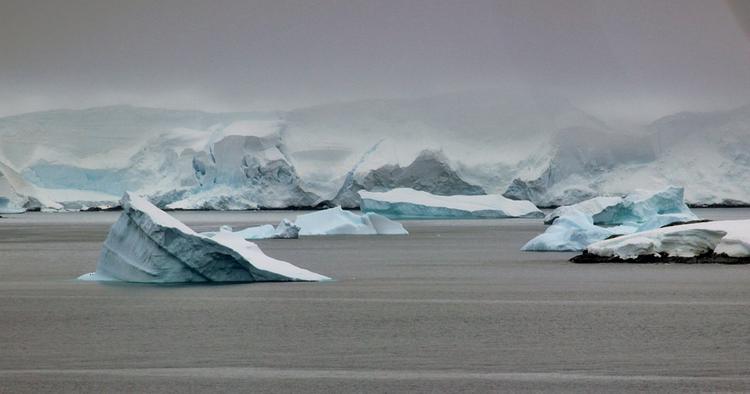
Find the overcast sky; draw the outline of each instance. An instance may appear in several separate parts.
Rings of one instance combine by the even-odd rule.
[[[643,121],[684,109],[715,109],[750,104],[750,41],[733,12],[744,7],[717,0],[522,0],[514,1],[452,0],[366,0],[249,1],[245,0],[126,0],[0,0],[0,115],[56,108],[77,108],[122,103],[162,107],[219,110],[285,109],[333,101],[380,97],[415,97],[445,92],[476,89],[529,89],[563,95],[601,117]]]

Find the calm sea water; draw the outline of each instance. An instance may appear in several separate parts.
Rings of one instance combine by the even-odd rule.
[[[632,390],[677,391],[750,391],[750,266],[704,265],[577,265],[566,262],[572,253],[520,253],[522,243],[545,229],[540,220],[405,221],[410,236],[338,236],[257,242],[267,254],[335,278],[335,282],[209,286],[106,285],[73,281],[79,274],[94,271],[100,245],[119,213],[102,213],[9,215],[0,220],[0,392],[253,391],[257,392],[528,391],[598,392]],[[278,221],[297,212],[181,212],[174,215],[201,232],[228,223],[236,228]],[[698,209],[698,215],[713,219],[750,218],[749,209]]]

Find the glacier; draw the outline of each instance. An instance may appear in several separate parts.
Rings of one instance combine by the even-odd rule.
[[[2,161],[0,161],[0,213],[12,214],[13,213],[22,213],[28,210],[58,210],[63,209],[63,205],[52,200],[46,193],[22,178],[20,174]]]
[[[673,184],[685,187],[685,202],[694,205],[750,205],[750,106],[723,111],[677,113],[638,127],[605,123],[566,101],[543,93],[511,98],[500,92],[469,92],[410,99],[362,100],[281,111],[228,113],[214,113],[121,106],[39,112],[0,118],[0,160],[27,186],[22,189],[0,186],[0,203],[7,210],[73,210],[113,206],[127,189],[146,196],[162,209],[232,209],[359,207],[359,190],[379,192],[405,187],[440,195],[500,194],[512,199],[530,201],[541,208],[571,205],[597,196],[624,195],[637,188],[656,190]]]
[[[730,220],[676,225],[643,232],[639,232],[593,243],[587,247],[583,255],[575,257],[572,261],[581,263],[600,262],[672,262],[695,263],[750,263],[750,220]]]
[[[579,251],[585,249],[591,243],[615,236],[653,229],[674,223],[694,221],[699,219],[684,203],[684,188],[672,186],[659,191],[637,190],[623,198],[619,197],[597,197],[572,205],[557,208],[545,217],[545,223],[551,224],[546,231],[526,243],[521,249],[525,251]]]
[[[113,280],[129,282],[150,283],[227,282],[323,281],[331,279],[265,255],[256,244],[247,241],[229,231],[220,231],[209,236],[198,234],[183,223],[158,208],[145,199],[127,191],[122,199],[123,212],[111,229],[103,245],[95,273],[81,275],[80,280]]]
[[[636,188],[658,189],[671,185],[680,185],[686,189],[685,201],[692,206],[745,206],[750,204],[750,113],[750,104],[735,109],[705,112],[683,112],[664,117],[629,133],[608,131],[599,132],[580,128],[562,130],[548,143],[551,148],[546,164],[541,164],[525,175],[517,175],[510,183],[504,193],[508,198],[527,199],[542,207],[569,205],[600,195],[623,195]]]
[[[511,200],[499,195],[463,195],[441,196],[408,188],[398,188],[385,192],[373,192],[363,191],[359,192],[362,202],[362,211],[376,213],[392,218],[432,219],[443,218],[535,218],[545,216],[532,202]]]

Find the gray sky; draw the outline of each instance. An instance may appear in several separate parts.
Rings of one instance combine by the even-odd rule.
[[[526,89],[563,95],[599,116],[612,119],[647,120],[682,109],[713,109],[750,104],[750,40],[732,12],[743,9],[720,0],[523,0],[513,1],[453,0],[359,0],[258,1],[236,0],[127,0],[0,0],[0,115],[56,108],[76,108],[123,103],[173,108],[217,110],[284,109],[333,101],[378,97],[412,97],[469,89]]]

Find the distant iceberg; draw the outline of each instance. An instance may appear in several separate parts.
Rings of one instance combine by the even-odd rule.
[[[464,195],[442,196],[407,188],[398,188],[385,192],[376,192],[360,191],[362,211],[376,213],[392,218],[434,219],[441,218],[465,219],[484,218],[536,218],[545,216],[534,204],[528,201],[511,200],[500,195]]]
[[[283,219],[279,225],[275,227],[269,224],[244,229],[233,233],[249,240],[284,238],[288,239],[296,238],[300,235],[307,236],[340,235],[405,235],[409,232],[399,223],[391,220],[381,215],[373,213],[368,213],[361,215],[336,207],[297,216],[296,221],[292,222],[288,219]]]
[[[161,210],[146,200],[131,193],[126,193],[121,202],[124,210],[117,222],[113,225],[103,245],[95,273],[82,275],[79,280],[114,280],[145,283],[224,282],[314,281],[321,281],[329,278],[295,266],[289,263],[271,258],[263,253],[256,244],[247,241],[229,231],[219,231],[211,236],[198,234],[181,222]]]
[[[376,213],[366,213],[359,215],[352,212],[343,210],[341,207],[337,207],[298,216],[295,223],[300,229],[300,235],[340,235],[344,234],[365,235],[401,235],[408,234],[407,230],[401,224]]]
[[[698,219],[685,204],[683,198],[684,190],[679,187],[670,187],[657,192],[638,190],[625,197],[596,197],[574,205],[559,207],[545,217],[545,223],[551,224],[544,233],[531,240],[521,248],[525,251],[576,251],[585,249],[591,243],[614,236],[626,234],[658,228],[672,223],[693,221]]]
[[[582,263],[603,262],[673,262],[696,263],[750,263],[750,220],[737,220],[733,221],[719,221],[677,225],[644,232],[640,232],[594,243],[588,246],[583,255],[575,257],[571,261]]]
[[[235,234],[247,240],[272,239],[295,239],[299,237],[300,228],[294,223],[287,219],[284,219],[275,227],[269,224],[248,228],[235,232]]]

